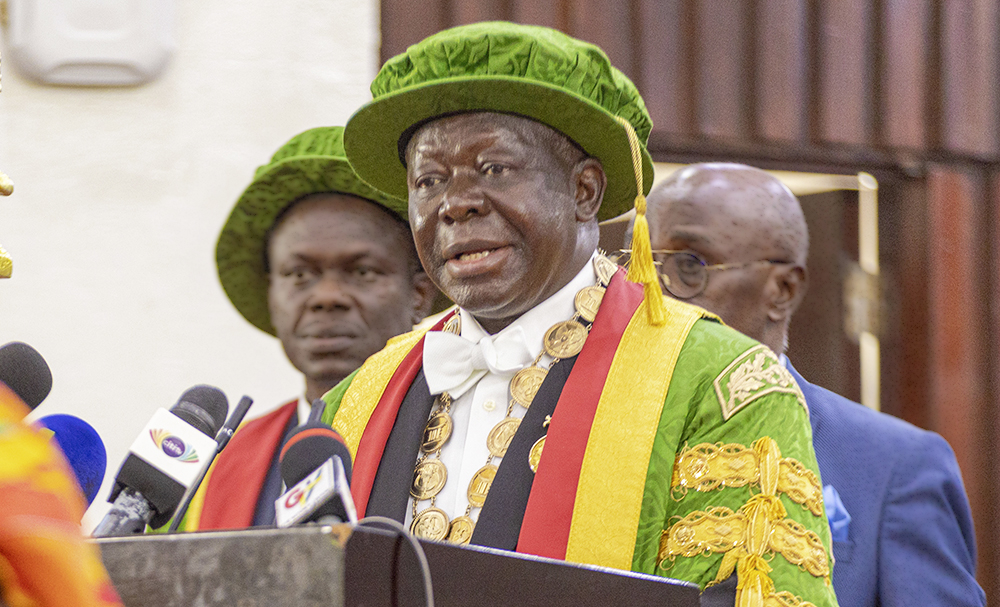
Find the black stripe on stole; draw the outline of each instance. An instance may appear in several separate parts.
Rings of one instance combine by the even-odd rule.
[[[529,453],[535,442],[547,433],[547,428],[543,427],[545,417],[552,415],[568,377],[576,361],[576,356],[558,362],[550,368],[548,373],[520,424],[501,462],[477,521],[471,541],[472,544],[513,551],[516,547],[534,476],[528,464]]]
[[[366,510],[366,516],[384,516],[404,523],[415,464],[418,455],[423,433],[435,400],[430,394],[422,368],[415,377],[400,406],[380,461]]]

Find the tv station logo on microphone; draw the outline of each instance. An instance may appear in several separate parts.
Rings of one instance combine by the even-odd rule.
[[[166,455],[181,462],[188,463],[199,463],[198,453],[193,446],[187,445],[180,437],[170,434],[168,431],[159,429],[150,429],[150,435],[155,445]]]

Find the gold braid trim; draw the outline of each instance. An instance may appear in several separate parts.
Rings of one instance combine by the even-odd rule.
[[[812,602],[804,601],[799,597],[787,591],[783,591],[778,593],[773,593],[766,597],[764,603],[764,607],[816,607]]]
[[[822,577],[830,584],[830,572],[828,556],[818,535],[786,517],[787,513],[777,494],[781,467],[780,452],[774,440],[763,436],[752,444],[758,468],[757,479],[761,493],[754,495],[736,512],[724,507],[712,507],[706,512],[694,511],[675,523],[661,535],[660,552],[660,567],[679,556],[694,556],[699,554],[724,553],[723,561],[713,583],[724,581],[736,570],[737,576],[736,607],[765,607],[765,601],[776,595],[769,575],[771,568],[764,556],[778,553],[791,563],[816,577]]]
[[[671,494],[676,501],[684,498],[690,489],[706,492],[725,487],[741,487],[749,485],[758,485],[761,481],[761,464],[759,455],[755,450],[739,444],[717,444],[703,443],[692,447],[686,447],[676,456],[671,485]],[[822,489],[818,476],[794,458],[781,458],[778,451],[777,493],[784,493],[794,502],[801,505],[817,517],[823,515]]]

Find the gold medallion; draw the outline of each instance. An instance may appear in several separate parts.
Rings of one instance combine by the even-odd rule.
[[[458,335],[461,333],[461,317],[457,311],[445,324],[442,329],[443,331]]]
[[[425,459],[416,466],[410,491],[411,495],[417,500],[426,500],[437,495],[445,485],[447,478],[447,470],[444,464],[438,459]]]
[[[609,285],[612,278],[619,268],[620,267],[601,253],[594,258],[594,269],[599,281],[605,286]]]
[[[510,417],[506,417],[491,430],[487,438],[487,446],[492,456],[503,458],[519,426],[521,419]]]
[[[510,385],[511,394],[515,401],[524,407],[528,408],[547,375],[547,370],[535,366],[522,369],[515,374],[511,380]]]
[[[475,522],[467,516],[463,515],[454,519],[451,523],[447,539],[450,543],[460,544],[464,545],[469,543],[475,527]]]
[[[575,297],[575,307],[582,318],[588,322],[593,322],[596,316],[606,289],[600,286],[588,286],[578,292]]]
[[[440,509],[435,507],[431,507],[424,510],[415,516],[411,524],[410,531],[414,536],[424,539],[439,541],[443,540],[448,536],[449,530],[449,522],[446,513]]]
[[[424,430],[421,446],[421,451],[425,453],[431,453],[439,450],[447,442],[452,432],[453,425],[452,420],[449,414],[443,411],[439,411],[430,417]]]
[[[477,471],[469,485],[467,495],[469,503],[474,507],[482,507],[488,494],[492,482],[495,477],[498,467],[492,464],[488,464]]]
[[[544,445],[545,444],[546,436],[544,436],[537,440],[529,451],[528,464],[532,471],[533,472],[537,472],[538,467]]]
[[[546,333],[543,340],[543,345],[545,352],[554,358],[563,359],[578,355],[583,348],[587,335],[587,330],[580,322],[569,320],[554,324]]]

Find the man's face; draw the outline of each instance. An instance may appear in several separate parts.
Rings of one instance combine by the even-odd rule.
[[[382,348],[388,339],[409,330],[427,293],[421,294],[411,268],[405,227],[371,202],[343,194],[314,194],[300,201],[283,217],[272,235],[268,250],[270,265],[268,297],[271,321],[290,361],[310,381],[332,386],[361,365],[365,359]]]
[[[577,246],[578,222],[574,170],[545,141],[541,131],[550,128],[525,118],[487,113],[472,113],[436,120],[418,130],[408,148],[409,217],[419,256],[430,277],[446,295],[479,319],[513,319],[543,301],[569,281],[579,268],[568,268]]]
[[[659,190],[650,197],[651,212],[649,216],[652,248],[695,252],[708,264],[739,263],[767,259],[780,259],[781,253],[771,249],[769,234],[764,233],[761,222],[741,204],[740,192],[707,184],[696,187]],[[767,264],[753,264],[746,267],[708,272],[708,281],[703,293],[686,300],[720,316],[724,322],[741,332],[760,340],[767,325],[768,301],[764,290],[772,267]]]

